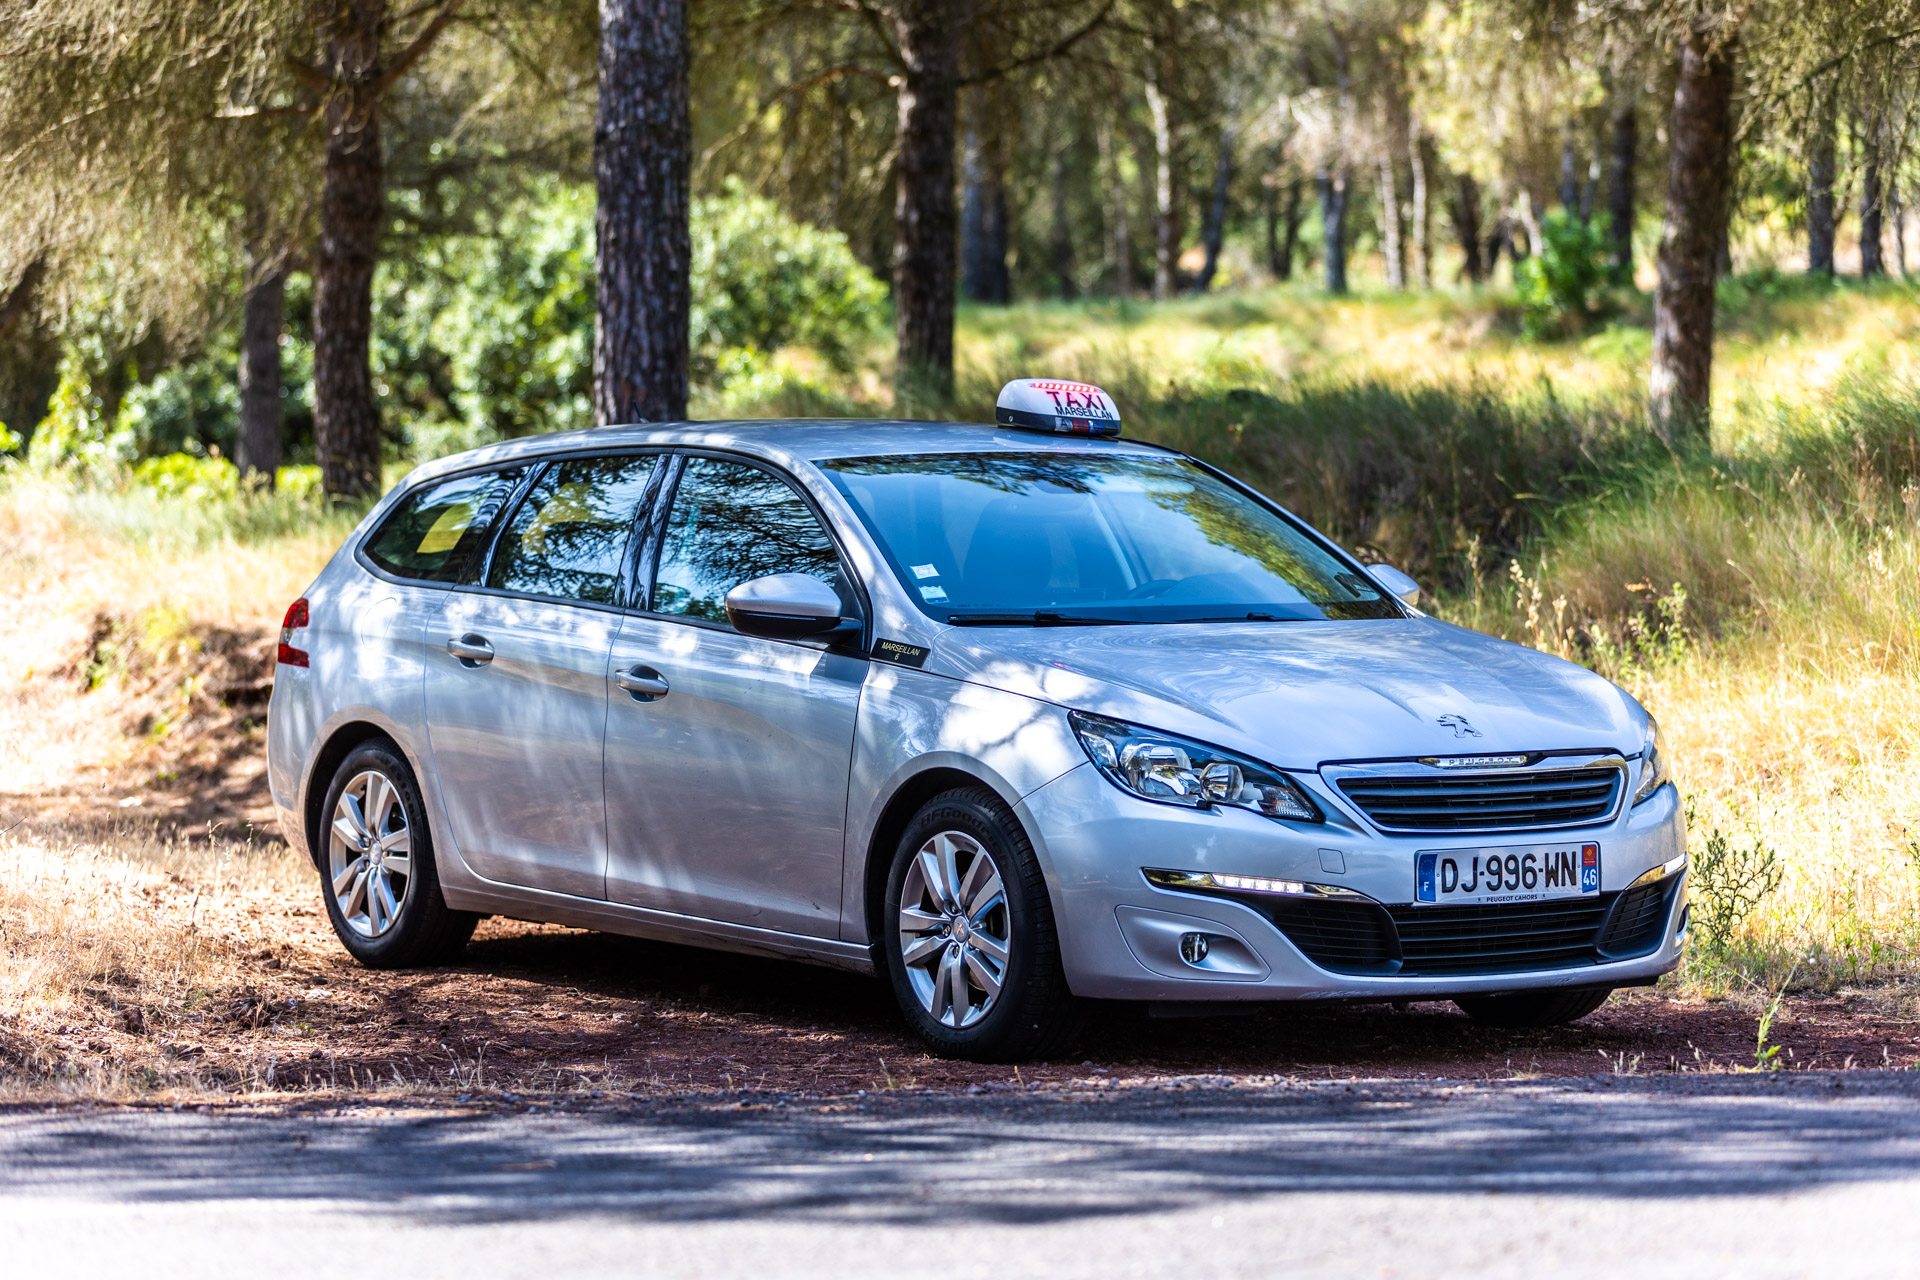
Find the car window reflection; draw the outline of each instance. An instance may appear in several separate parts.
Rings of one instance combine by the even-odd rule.
[[[488,586],[511,591],[598,603],[614,603],[625,548],[656,461],[652,456],[567,460],[550,467],[534,485],[503,534],[489,574]]]
[[[659,556],[650,608],[655,612],[725,623],[725,593],[745,581],[774,574],[800,573],[819,578],[846,596],[836,547],[810,508],[784,480],[751,466],[718,459],[690,457],[677,487]]]

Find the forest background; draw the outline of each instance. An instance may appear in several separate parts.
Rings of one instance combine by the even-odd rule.
[[[1081,376],[1115,393],[1130,430],[1229,466],[1366,556],[1413,570],[1440,615],[1569,656],[1626,683],[1662,717],[1691,806],[1701,919],[1686,980],[1702,988],[1902,980],[1920,939],[1920,392],[1914,381],[1919,4],[1912,0],[1275,0],[570,0],[534,7],[451,0],[2,0],[0,14],[0,588],[64,623],[12,627],[17,729],[0,751],[8,795],[53,787],[89,753],[140,769],[184,720],[213,629],[267,629],[362,509],[413,462],[506,437],[644,417],[987,415],[1005,378]],[[134,682],[166,704],[108,742],[47,714],[36,682],[76,679],[88,698]]]

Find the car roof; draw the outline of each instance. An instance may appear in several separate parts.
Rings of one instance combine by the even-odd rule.
[[[749,419],[743,420],[622,425],[523,437],[440,459],[417,470],[415,478],[555,453],[648,446],[670,446],[738,451],[786,464],[856,457],[967,452],[987,453],[1082,452],[1165,457],[1166,449],[1126,439],[1086,437],[999,427],[990,424],[896,420]]]

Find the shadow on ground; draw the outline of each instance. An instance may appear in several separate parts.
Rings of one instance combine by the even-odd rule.
[[[668,1102],[599,1113],[214,1115],[145,1112],[17,1116],[0,1125],[0,1194],[151,1203],[270,1200],[422,1222],[533,1221],[597,1214],[686,1222],[761,1219],[967,1224],[1046,1222],[1182,1208],[1205,1201],[1294,1192],[1462,1192],[1643,1199],[1754,1194],[1920,1175],[1920,1082],[1906,1072],[1445,1087],[1418,1083],[887,1098],[842,1105],[719,1106]]]

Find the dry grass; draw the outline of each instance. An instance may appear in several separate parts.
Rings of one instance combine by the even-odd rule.
[[[265,1022],[267,1010],[251,988],[258,957],[286,947],[277,919],[281,902],[312,877],[285,846],[166,840],[147,830],[121,826],[83,837],[11,834],[0,839],[0,942],[6,949],[0,972],[0,1100],[72,1097],[124,1099],[163,1090],[177,1097],[216,1096],[272,1087],[269,1051],[208,1065],[199,1042],[209,1023]]]

